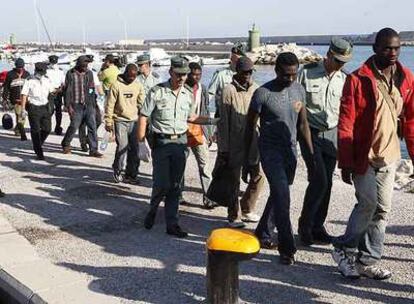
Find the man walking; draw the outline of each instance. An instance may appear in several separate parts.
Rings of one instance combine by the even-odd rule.
[[[116,183],[122,182],[124,180],[133,184],[138,184],[137,178],[139,161],[137,151],[137,128],[138,110],[141,108],[144,101],[144,89],[142,85],[136,81],[137,74],[138,70],[136,65],[132,64],[128,64],[125,69],[124,73],[118,77],[117,81],[112,85],[109,93],[105,110],[105,128],[107,132],[115,132],[115,137],[117,145],[114,162],[112,166],[114,179]],[[123,174],[125,159],[126,164],[125,177]]]
[[[153,161],[153,186],[150,204],[150,209],[145,219],[144,225],[146,229],[152,229],[159,204],[164,198],[165,204],[165,214],[168,234],[183,238],[188,235],[178,224],[178,215],[179,199],[182,190],[181,186],[185,168],[186,158],[188,122],[195,123],[209,123],[211,119],[194,115],[193,102],[193,95],[184,85],[190,70],[185,59],[174,56],[171,60],[170,80],[152,88],[149,93],[140,112],[138,131],[138,135],[140,154],[148,154],[148,149],[144,143],[148,120],[153,131],[152,157]]]
[[[49,67],[47,71],[47,75],[54,89],[55,93],[52,97],[54,106],[54,111],[56,123],[54,131],[56,135],[62,135],[63,128],[61,127],[62,119],[63,91],[64,87],[65,77],[63,70],[59,68],[58,63],[58,56],[52,54],[49,58]]]
[[[327,215],[331,193],[333,173],[336,167],[337,147],[337,128],[339,112],[340,99],[347,74],[343,70],[344,65],[352,58],[352,45],[347,41],[340,38],[333,38],[325,59],[319,62],[305,65],[298,78],[299,83],[303,86],[306,92],[306,110],[312,136],[312,142],[315,153],[312,157],[303,138],[299,137],[302,155],[308,168],[314,166],[313,161],[315,161],[315,168],[313,175],[309,175],[309,184],[306,191],[299,223],[299,236],[303,245],[322,244],[331,244],[331,238],[324,226]]]
[[[118,76],[120,72],[118,68],[115,64],[115,58],[112,54],[108,54],[105,58],[100,71],[98,74],[98,79],[102,82],[104,91],[106,95],[108,95],[111,85],[116,81]]]
[[[208,142],[211,137],[211,126],[203,126],[196,124],[192,124],[190,123],[188,127],[187,136],[187,157],[190,155],[190,149],[193,153],[197,162],[203,194],[203,204],[205,208],[209,209],[213,208],[215,204],[206,197],[207,192],[211,179],[211,175],[209,171],[209,165],[208,167],[209,159]],[[209,96],[206,87],[200,82],[202,77],[202,67],[197,63],[193,62],[189,64],[190,71],[186,82],[186,86],[193,95],[193,106],[195,110],[195,114],[203,116],[210,117],[209,104]],[[181,196],[180,200],[180,204],[185,202]]]
[[[260,116],[260,133],[259,142],[260,160],[270,188],[270,195],[267,201],[265,209],[256,230],[256,235],[262,240],[269,234],[268,225],[271,211],[273,215],[273,220],[278,232],[278,250],[280,254],[280,263],[287,265],[293,264],[296,247],[290,219],[290,194],[289,185],[293,184],[297,161],[296,140],[298,131],[306,141],[311,155],[313,150],[308,122],[306,118],[305,99],[305,92],[302,86],[296,82],[299,62],[296,56],[292,52],[281,53],[277,58],[275,69],[277,77],[256,90],[250,105],[246,130],[246,152],[251,148],[253,135]],[[311,169],[310,175],[314,174]]]
[[[102,157],[102,154],[98,152],[97,134],[96,125],[96,100],[95,87],[92,73],[88,68],[89,59],[85,56],[80,56],[77,60],[76,66],[67,72],[65,82],[65,105],[71,118],[71,122],[62,141],[63,154],[71,154],[71,142],[75,134],[82,122],[86,122],[88,129],[88,139],[90,146],[89,155],[93,157]]]
[[[247,57],[241,57],[236,64],[236,73],[233,78],[232,83],[227,85],[223,90],[222,101],[219,108],[220,119],[217,126],[218,144],[218,153],[216,162],[216,166],[222,167],[231,171],[231,177],[228,181],[228,187],[232,189],[232,195],[228,205],[228,221],[230,227],[239,228],[244,226],[244,222],[259,222],[259,217],[254,212],[257,200],[264,183],[263,177],[260,173],[260,169],[258,151],[253,143],[252,150],[248,152],[249,156],[246,162],[244,155],[246,149],[244,140],[247,118],[247,114],[253,94],[258,87],[252,80],[252,76],[254,68],[253,62]],[[239,202],[240,180],[243,166],[243,172],[250,172],[250,179],[247,189]],[[240,221],[239,205],[240,203],[242,216]]]
[[[384,28],[377,33],[373,49],[375,54],[370,58],[357,70],[348,76],[344,87],[340,110],[338,129],[338,136],[339,166],[342,170],[342,178],[345,183],[354,185],[358,202],[351,213],[345,233],[332,241],[335,248],[332,254],[341,274],[347,278],[356,278],[363,276],[378,280],[391,278],[391,272],[378,266],[382,255],[388,214],[391,209],[392,194],[397,162],[400,158],[400,142],[398,134],[398,125],[402,121],[403,133],[411,159],[414,161],[414,77],[410,70],[402,66],[398,59],[400,52],[400,39],[398,33],[390,28]]]
[[[9,102],[14,109],[16,117],[15,135],[18,136],[20,135],[22,141],[27,140],[25,129],[25,125],[26,119],[22,117],[22,113],[24,109],[21,104],[21,91],[25,81],[31,75],[25,69],[25,63],[23,59],[19,58],[15,62],[15,68],[7,73],[5,81],[3,85],[3,104],[6,105],[5,108],[8,108],[8,104]]]
[[[224,87],[229,84],[233,81],[233,77],[236,72],[236,66],[237,62],[240,57],[245,56],[243,45],[239,44],[235,44],[231,50],[230,61],[230,65],[225,68],[217,70],[214,74],[210,83],[208,87],[208,91],[210,96],[210,101],[213,97],[215,101],[215,117],[219,117],[219,107],[222,99],[222,95]]]
[[[137,57],[137,61],[138,69],[139,73],[137,77],[137,81],[142,84],[144,88],[145,96],[147,95],[151,88],[160,83],[161,81],[160,76],[156,73],[152,71],[151,64],[150,55],[148,54],[144,54]]]
[[[39,61],[35,66],[34,76],[31,78],[26,80],[21,91],[21,105],[24,110],[28,103],[28,112],[25,110],[22,111],[22,117],[25,118],[28,114],[30,126],[30,130],[33,147],[38,160],[45,160],[44,156],[42,146],[50,133],[51,129],[51,114],[49,105],[49,94],[55,91],[55,88],[46,75],[47,71],[47,64]]]

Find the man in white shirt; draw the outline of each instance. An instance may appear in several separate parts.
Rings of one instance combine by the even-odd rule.
[[[56,135],[62,135],[63,130],[61,126],[62,118],[63,93],[64,84],[65,80],[65,74],[63,70],[58,66],[58,56],[52,54],[49,58],[49,67],[47,71],[47,75],[56,93],[53,97],[54,111],[56,121],[56,125],[54,131]]]
[[[48,136],[51,130],[51,113],[49,109],[49,94],[56,90],[55,89],[46,75],[47,71],[47,64],[42,62],[35,63],[35,71],[33,77],[25,81],[21,92],[22,108],[26,110],[26,103],[28,111],[23,110],[22,114],[25,118],[28,114],[29,119],[31,136],[34,150],[39,160],[44,160],[42,145]]]

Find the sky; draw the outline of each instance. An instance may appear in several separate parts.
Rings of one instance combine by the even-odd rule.
[[[124,38],[126,31],[128,39],[149,39],[184,38],[187,34],[187,17],[190,38],[247,36],[248,29],[255,23],[263,36],[311,35],[322,34],[365,34],[377,31],[383,27],[392,27],[399,31],[414,30],[414,0],[310,0],[267,0],[240,1],[220,0],[193,1],[185,0],[70,0],[2,0],[0,23],[0,41],[4,41],[11,33],[15,34],[18,42],[38,40],[34,3],[36,1],[54,42],[83,42],[85,36],[87,42],[117,41]],[[46,42],[47,38],[40,21],[40,40]]]

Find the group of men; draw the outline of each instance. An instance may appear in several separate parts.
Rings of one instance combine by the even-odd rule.
[[[332,255],[341,274],[348,278],[357,278],[362,275],[375,279],[388,279],[392,272],[377,266],[382,254],[387,216],[390,210],[396,163],[400,158],[400,136],[404,136],[410,156],[414,161],[414,79],[412,73],[398,62],[400,40],[397,32],[387,27],[378,32],[373,48],[374,54],[360,68],[349,75],[343,68],[352,58],[352,43],[340,38],[333,38],[326,56],[322,61],[306,65],[300,70],[298,58],[292,53],[282,53],[277,58],[275,66],[276,78],[259,87],[253,82],[254,64],[237,45],[232,50],[230,66],[215,73],[208,89],[201,84],[202,66],[179,57],[172,58],[168,81],[161,82],[158,75],[152,72],[149,55],[138,56],[137,64],[129,64],[121,75],[114,65],[112,56],[108,56],[98,76],[106,96],[104,120],[106,130],[115,134],[117,146],[113,166],[114,182],[140,183],[138,177],[140,160],[153,161],[153,184],[149,209],[144,222],[145,229],[153,228],[159,204],[164,201],[167,233],[179,237],[188,236],[178,223],[179,205],[183,202],[184,172],[189,152],[193,151],[197,161],[203,194],[203,203],[206,208],[214,208],[219,202],[212,199],[218,195],[212,189],[213,184],[225,175],[222,191],[227,192],[226,201],[229,227],[242,228],[245,222],[258,222],[255,232],[263,248],[278,248],[281,264],[292,265],[297,250],[290,217],[290,186],[294,180],[299,146],[308,171],[308,183],[299,220],[298,232],[301,243],[306,246],[314,244],[334,244]],[[70,144],[75,133],[84,122],[88,129],[88,144],[91,157],[100,157],[97,147],[97,88],[94,73],[88,68],[91,58],[83,56],[78,59],[75,67],[66,74],[65,81],[54,81],[52,86],[45,76],[51,68],[42,63],[36,64],[34,77],[24,83],[20,92],[7,88],[8,100],[14,100],[19,125],[16,129],[24,140],[24,122],[27,106],[34,150],[40,160],[44,157],[41,147],[50,131],[49,95],[54,97],[54,104],[59,104],[59,96],[64,95],[65,105],[72,120],[62,142],[63,153],[70,153]],[[331,195],[333,173],[337,164],[337,158],[343,181],[354,185],[358,202],[353,209],[344,236],[332,237],[324,227]],[[265,176],[269,184],[270,192],[262,217],[256,215],[255,206],[264,183]],[[208,169],[208,144],[217,140],[218,152],[212,175]],[[9,82],[19,83],[27,76],[21,68],[21,62],[16,61],[16,69],[11,73]],[[216,107],[215,118],[210,117],[209,103],[214,99]],[[239,192],[241,180],[249,184],[243,194]],[[277,244],[273,239],[273,230],[277,229]]]

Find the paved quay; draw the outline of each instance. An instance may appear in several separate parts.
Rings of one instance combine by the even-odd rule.
[[[210,211],[201,208],[201,194],[195,161],[192,155],[187,166],[185,197],[192,204],[181,207],[181,225],[191,233],[187,239],[177,239],[166,235],[163,208],[159,212],[154,228],[150,231],[143,229],[143,221],[148,204],[151,184],[151,167],[148,163],[141,166],[142,182],[140,186],[113,183],[111,169],[115,144],[110,144],[103,159],[92,159],[78,149],[70,155],[63,155],[60,146],[61,136],[50,135],[45,145],[46,162],[35,160],[30,141],[22,142],[9,131],[0,129],[0,186],[8,195],[0,200],[0,268],[15,278],[49,303],[83,303],[87,304],[122,303],[205,303],[206,291],[206,269],[205,240],[212,229],[225,226],[226,209],[220,208]],[[345,280],[338,273],[330,256],[331,246],[300,247],[296,257],[297,263],[290,267],[278,265],[278,253],[263,249],[255,259],[241,263],[240,276],[241,299],[249,303],[380,303],[401,304],[414,302],[414,195],[400,191],[395,193],[393,209],[389,218],[383,264],[394,272],[390,280],[381,282],[365,279],[353,281]],[[336,175],[327,226],[334,235],[342,234],[355,201],[353,187],[343,184]],[[291,189],[292,197],[291,217],[295,232],[306,184],[306,173],[300,161],[295,182]],[[259,200],[259,213],[263,210],[268,193],[268,186]],[[216,153],[211,150],[210,157],[212,166]],[[72,146],[79,147],[79,141],[75,139]],[[249,224],[247,229],[254,229],[255,224]],[[65,116],[66,126],[69,119]]]

